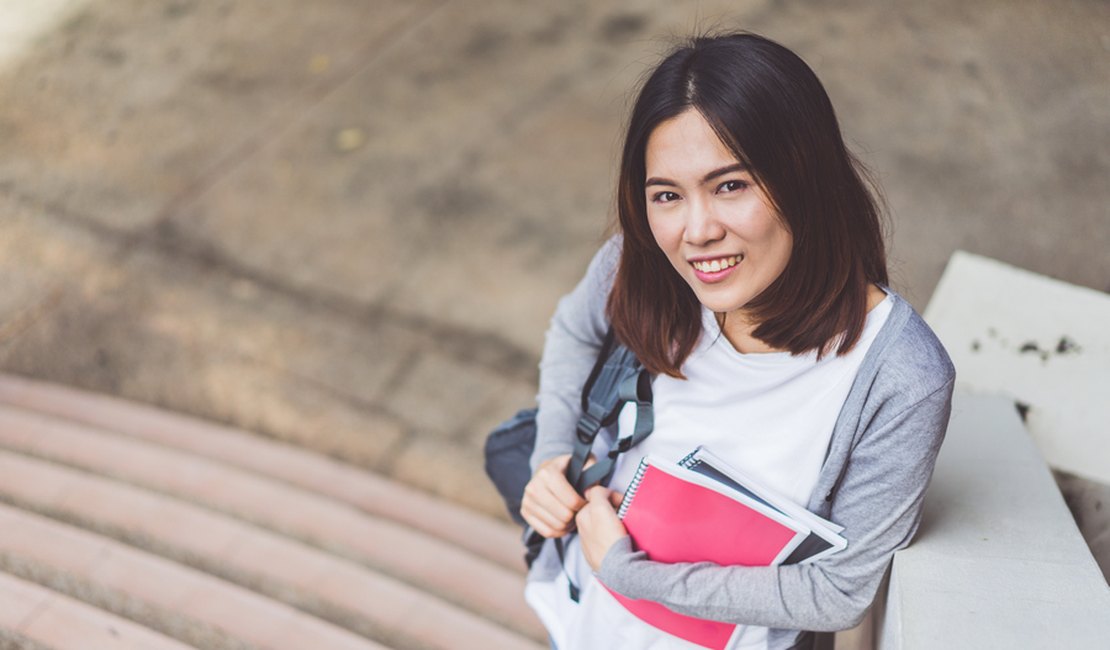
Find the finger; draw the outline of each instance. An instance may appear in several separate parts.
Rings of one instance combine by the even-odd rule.
[[[624,494],[616,491],[610,491],[609,498],[611,505],[615,508],[619,508],[623,501]]]
[[[551,495],[567,508],[573,512],[578,510],[586,503],[579,494],[578,494],[568,481],[563,473],[559,473],[555,475],[544,475],[543,483]]]
[[[561,536],[567,532],[567,526],[566,522],[562,522],[547,512],[533,507],[527,508],[522,505],[521,515],[531,527],[545,537],[556,537]]]
[[[595,485],[587,490],[585,494],[586,499],[592,503],[595,502],[607,502],[609,497],[610,490],[600,485]]]
[[[534,504],[564,524],[572,520],[577,509],[569,507],[555,494],[550,490],[550,486],[542,485],[543,494],[538,494]]]
[[[529,527],[534,531],[543,537],[547,538],[552,536],[552,532],[549,527],[539,520],[531,513],[527,512],[522,509],[521,512],[522,517]]]
[[[543,465],[549,465],[551,468],[560,473],[565,473],[566,469],[569,464],[571,458],[571,454],[566,454],[557,456],[544,463]]]
[[[537,516],[533,508],[527,503],[527,502],[523,502],[520,511],[522,517],[528,525],[538,532],[542,534],[546,531],[547,527]]]
[[[522,501],[522,513],[526,509],[537,516],[541,516],[556,527],[565,527],[574,516],[574,512],[565,506],[548,490],[547,486],[540,482],[533,482],[525,487],[525,497]]]
[[[535,477],[525,486],[524,496],[526,500],[531,500],[543,508],[568,520],[584,503],[562,475],[553,475],[546,472]]]

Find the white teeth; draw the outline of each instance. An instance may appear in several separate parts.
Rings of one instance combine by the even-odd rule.
[[[704,272],[718,272],[736,265],[742,257],[732,256],[731,257],[715,259],[711,261],[697,261],[691,264],[698,270]]]

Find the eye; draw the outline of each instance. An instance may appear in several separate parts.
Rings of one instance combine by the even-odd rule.
[[[676,193],[669,191],[661,191],[652,196],[651,201],[657,203],[663,203],[672,202],[680,198]]]
[[[751,186],[749,182],[742,180],[730,180],[722,183],[718,188],[718,192],[733,192],[746,189]]]

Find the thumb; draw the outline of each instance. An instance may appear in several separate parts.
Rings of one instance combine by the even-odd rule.
[[[616,491],[611,491],[609,494],[609,500],[614,508],[619,508],[624,498],[624,494]]]
[[[587,489],[584,496],[586,497],[587,501],[593,502],[598,501],[606,501],[609,490],[603,486],[596,485]]]

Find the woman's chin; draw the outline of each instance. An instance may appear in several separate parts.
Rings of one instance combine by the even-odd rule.
[[[714,295],[704,292],[695,291],[695,294],[702,306],[713,312],[727,314],[742,309],[748,300],[739,300],[735,298],[731,298],[718,295]]]

